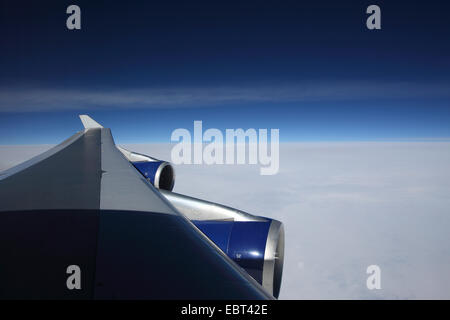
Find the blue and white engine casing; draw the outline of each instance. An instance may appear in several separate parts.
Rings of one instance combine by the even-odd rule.
[[[163,190],[159,191],[175,206],[178,211],[185,215],[201,231],[235,262],[244,269],[270,293],[275,297],[278,297],[281,285],[284,256],[284,228],[282,223],[276,220],[257,216],[229,207],[215,203]]]
[[[118,146],[117,147],[142,175],[159,190],[162,195],[181,213],[187,218],[218,247],[265,288],[270,293],[275,297],[278,297],[281,285],[284,256],[284,228],[282,223],[276,220],[253,215],[230,207],[172,192],[175,180],[174,170],[169,162],[163,161],[144,155],[132,152]]]
[[[117,145],[118,150],[122,153],[151,184],[157,188],[170,191],[173,190],[174,185],[175,181],[175,175],[174,170],[172,166],[169,162],[156,159],[149,156],[129,151]]]

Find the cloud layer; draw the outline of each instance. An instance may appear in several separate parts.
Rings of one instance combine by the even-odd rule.
[[[128,89],[63,89],[43,88],[10,88],[6,87],[0,88],[0,112],[18,112],[55,111],[87,109],[93,110],[98,109],[103,110],[137,108],[171,108],[217,106],[218,105],[238,103],[267,102],[343,101],[349,100],[378,99],[401,99],[450,97],[447,84],[427,84],[400,82],[386,83],[356,82],[338,82],[336,83],[307,83],[291,85],[228,86],[205,87],[179,87]]]
[[[285,265],[281,295],[281,299],[409,299],[450,298],[450,237],[448,231],[450,227],[450,166],[450,143],[440,142],[372,143],[308,143],[280,144],[280,170],[277,176],[260,176],[258,166],[210,166],[180,165],[175,168],[177,176],[174,191],[233,206],[254,214],[276,218],[285,223],[286,237]],[[170,159],[170,147],[166,145],[135,145],[128,148],[164,159]],[[366,268],[373,263],[381,267],[381,290],[369,291],[366,286]]]
[[[285,266],[281,294],[281,299],[342,299],[411,299],[450,298],[450,240],[448,231],[450,227],[450,166],[450,142],[402,142],[384,143],[373,142],[369,143],[308,143],[280,144],[280,170],[277,176],[259,176],[259,166],[243,165],[226,166],[186,165],[175,166],[177,177],[174,191],[232,206],[254,214],[280,219],[285,224],[286,236]],[[45,150],[49,146],[22,147],[0,146],[0,169],[4,169]],[[169,161],[171,146],[166,144],[128,145],[129,149]],[[366,287],[366,267],[373,264],[381,267],[381,290],[370,291]]]

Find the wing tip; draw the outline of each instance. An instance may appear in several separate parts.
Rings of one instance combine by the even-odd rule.
[[[83,115],[79,115],[79,117],[85,129],[99,128],[103,128],[103,126],[101,125],[89,116],[84,114]]]

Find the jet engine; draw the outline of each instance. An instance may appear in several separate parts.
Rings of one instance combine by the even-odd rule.
[[[141,154],[130,151],[118,146],[117,147],[128,160],[152,185],[159,189],[167,190],[169,191],[173,190],[174,185],[175,181],[175,174],[174,170],[172,166],[169,162],[160,160]]]
[[[274,296],[278,297],[280,289],[283,264],[284,238],[284,233],[283,226],[280,221],[268,219],[265,221],[257,221],[253,222],[247,221],[191,221],[225,253],[234,261],[244,269],[269,292]]]
[[[284,256],[284,228],[282,223],[276,220],[252,215],[242,211],[215,203],[167,191],[160,190],[161,194],[174,205],[176,209],[184,215],[202,232],[220,248],[229,257],[245,270],[269,292],[275,297],[278,297],[281,285]]]

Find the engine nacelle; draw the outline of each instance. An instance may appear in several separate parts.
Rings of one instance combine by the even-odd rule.
[[[266,221],[191,221],[225,253],[240,266],[244,269],[269,292],[275,297],[278,297],[280,290],[282,275],[284,256],[284,229],[282,223],[276,220],[267,219]]]
[[[227,255],[245,270],[269,292],[278,298],[281,284],[284,256],[284,231],[283,224],[279,221],[253,215],[243,211],[216,203],[160,189],[161,194],[181,213],[192,222]]]
[[[132,162],[132,163],[140,173],[152,183],[156,188],[170,191],[173,190],[175,180],[174,179],[174,170],[170,163],[168,162],[155,159],[155,161]]]
[[[154,186],[159,189],[165,190],[172,191],[174,186],[175,180],[175,174],[174,169],[169,162],[160,160],[141,154],[129,151],[119,146],[116,146],[121,153],[126,157],[128,161],[132,163],[135,168]]]

